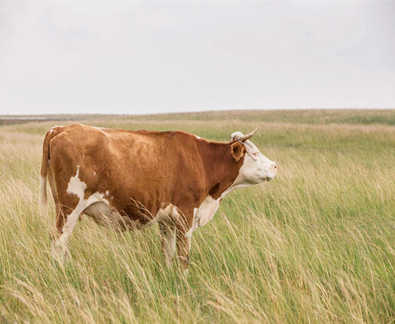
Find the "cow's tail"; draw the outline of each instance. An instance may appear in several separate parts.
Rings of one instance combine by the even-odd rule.
[[[48,211],[47,204],[47,184],[48,172],[50,157],[50,147],[49,149],[50,140],[60,132],[59,127],[55,127],[48,131],[45,136],[43,144],[43,150],[41,166],[40,189],[40,214],[43,216],[47,216]]]

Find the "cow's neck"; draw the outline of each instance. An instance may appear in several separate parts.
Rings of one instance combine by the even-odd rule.
[[[231,186],[237,177],[241,166],[243,162],[243,157],[238,163],[234,160],[231,154],[230,144],[226,143],[206,142],[201,142],[200,148],[202,160],[205,167],[207,190],[208,193],[212,198],[217,199]]]

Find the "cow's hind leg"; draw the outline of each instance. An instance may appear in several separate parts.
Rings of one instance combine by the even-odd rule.
[[[51,239],[54,240],[62,233],[62,231],[65,219],[65,216],[67,213],[61,206],[59,199],[56,183],[51,165],[49,165],[48,172],[48,179],[52,195],[54,200],[56,211],[56,231],[53,231],[50,235]]]
[[[61,263],[63,263],[65,254],[67,250],[67,243],[81,214],[87,206],[84,201],[80,201],[72,211],[66,216],[63,215],[64,211],[64,207],[60,209],[60,213],[57,216],[57,230],[61,233],[59,237],[53,242],[52,247],[52,256]]]

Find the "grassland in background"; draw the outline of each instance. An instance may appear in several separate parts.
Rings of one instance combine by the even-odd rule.
[[[263,153],[280,164],[278,177],[270,183],[236,191],[225,198],[214,220],[194,233],[192,244],[191,265],[188,277],[184,277],[175,269],[165,269],[160,249],[158,230],[156,226],[137,232],[119,234],[98,226],[84,216],[78,224],[70,242],[71,262],[60,268],[49,256],[49,234],[54,228],[54,212],[52,207],[48,218],[40,217],[38,209],[39,172],[42,136],[54,122],[0,126],[0,322],[61,323],[283,323],[395,323],[395,284],[394,261],[395,230],[395,115],[393,111],[349,111],[235,112],[166,115],[132,118],[94,116],[84,122],[89,124],[130,129],[182,129],[210,139],[226,140],[234,130],[248,131],[256,127],[261,128],[254,140]]]

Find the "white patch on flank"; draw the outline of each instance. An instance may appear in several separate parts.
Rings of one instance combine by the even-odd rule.
[[[78,164],[77,167],[76,175],[70,178],[67,189],[67,193],[76,195],[80,199],[80,203],[83,199],[85,190],[86,190],[87,185],[79,179],[79,173],[80,167]]]
[[[202,138],[196,135],[194,136],[198,139],[200,139]]]
[[[76,174],[70,178],[67,188],[67,193],[75,195],[79,198],[79,202],[72,212],[67,216],[67,220],[63,227],[62,233],[60,237],[54,242],[52,249],[53,256],[58,259],[62,262],[66,251],[66,245],[68,240],[71,235],[81,213],[87,208],[91,205],[95,203],[100,201],[104,202],[108,204],[107,200],[103,198],[103,194],[98,192],[92,194],[86,199],[84,199],[85,189],[86,191],[87,186],[79,177],[80,166],[77,166]]]

